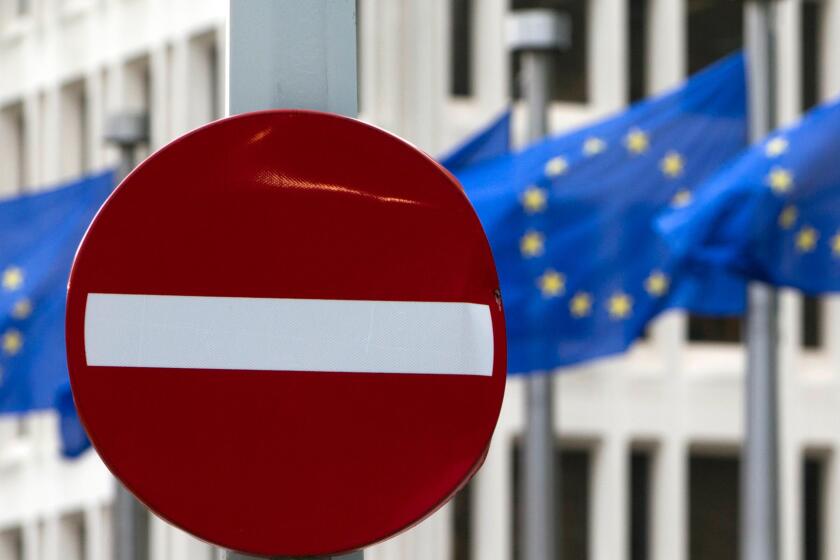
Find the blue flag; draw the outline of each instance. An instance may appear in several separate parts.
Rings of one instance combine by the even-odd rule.
[[[704,184],[697,191],[694,204],[662,215],[658,225],[675,249],[699,266],[727,266],[751,278],[778,285],[794,287],[811,294],[840,291],[840,167],[837,160],[840,155],[840,99],[814,109],[796,124],[772,134]]]
[[[511,122],[511,110],[507,109],[487,126],[476,133],[451,152],[439,159],[440,164],[453,173],[457,173],[463,169],[508,153],[511,146],[510,132]]]
[[[76,183],[53,190],[0,202],[0,414],[16,414],[53,409],[58,412],[62,436],[62,451],[67,456],[76,456],[90,446],[76,415],[69,389],[64,336],[66,290],[71,265],[81,239],[96,212],[112,189],[115,180],[111,172],[86,178]]]
[[[744,281],[719,270],[705,268],[687,269],[654,230],[654,219],[665,207],[690,204],[694,187],[747,145],[744,58],[738,53],[689,79],[683,86],[662,96],[639,103],[623,113],[573,133],[542,141],[526,149],[461,171],[458,176],[475,207],[490,240],[499,273],[506,316],[510,373],[549,369],[623,351],[642,333],[648,321],[665,308],[678,307],[709,314],[736,314],[744,310]]]

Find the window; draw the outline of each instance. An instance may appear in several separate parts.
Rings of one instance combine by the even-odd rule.
[[[630,0],[629,7],[629,62],[628,99],[632,102],[640,100],[647,95],[647,36],[648,0]]]
[[[688,340],[695,342],[713,342],[736,343],[743,340],[743,320],[739,317],[714,317],[695,315],[689,316],[688,333]]]
[[[555,450],[555,468],[559,470],[560,483],[555,485],[555,494],[558,519],[555,523],[558,529],[557,550],[557,558],[583,560],[587,560],[589,556],[588,543],[590,516],[590,494],[591,454],[589,450],[581,449],[565,449],[561,451],[558,446]],[[522,560],[521,525],[524,504],[522,499],[523,477],[521,442],[517,442],[513,449],[513,560]]]
[[[802,543],[803,547],[802,556],[803,560],[822,560],[824,556],[824,497],[826,488],[825,481],[825,470],[826,460],[821,457],[806,457],[803,462],[802,481]]]
[[[569,17],[571,26],[572,39],[570,48],[551,52],[552,59],[550,81],[551,100],[584,103],[588,101],[587,45],[588,37],[587,27],[588,21],[587,0],[512,0],[512,10],[536,8],[545,8],[552,9]],[[511,82],[513,99],[521,98],[521,57],[514,54],[511,66],[512,70]]]
[[[450,50],[451,54],[450,71],[450,94],[459,97],[466,97],[473,95],[472,73],[473,69],[472,50],[473,29],[472,20],[472,0],[451,0],[450,9]]]
[[[806,348],[816,349],[820,347],[822,343],[822,309],[821,300],[817,297],[806,295],[802,295],[802,337],[801,344]]]
[[[729,0],[688,0],[689,44],[689,72],[694,73],[743,46],[743,7],[742,3]]]
[[[739,537],[740,493],[739,476],[740,460],[734,456],[719,456],[691,455],[689,463],[689,560],[738,560],[739,546]]]
[[[80,80],[63,87],[61,93],[60,119],[61,175],[63,179],[73,179],[77,178],[90,169],[89,151],[88,114],[87,98],[83,81]]]
[[[822,4],[816,0],[804,0],[801,5],[801,36],[802,40],[801,51],[801,86],[802,110],[806,111],[816,105],[820,99],[820,82],[819,71],[821,59],[820,54],[820,47]]]
[[[472,533],[471,529],[472,521],[472,509],[471,504],[473,483],[470,482],[458,492],[452,501],[452,514],[453,528],[452,553],[451,558],[454,560],[472,560]]]
[[[648,560],[650,556],[649,538],[650,534],[651,498],[651,476],[652,454],[648,449],[633,449],[630,455],[629,500],[629,560]]]

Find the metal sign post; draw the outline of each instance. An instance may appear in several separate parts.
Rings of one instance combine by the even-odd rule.
[[[555,560],[557,544],[557,521],[555,484],[560,483],[554,460],[554,432],[553,375],[542,371],[529,376],[526,381],[526,429],[523,448],[524,496],[521,524],[523,535],[523,559],[528,560]],[[571,35],[569,21],[551,10],[525,10],[514,13],[509,23],[509,47],[522,53],[522,91],[528,107],[528,137],[530,141],[538,140],[547,134],[547,115],[550,87],[551,64],[550,50],[569,46]]]
[[[746,325],[747,361],[746,384],[746,416],[742,466],[742,559],[747,560],[777,560],[779,556],[778,398],[777,394],[778,372],[778,298],[775,288],[754,282],[749,288]],[[775,4],[773,0],[749,0],[745,6],[749,79],[750,139],[757,142],[776,126],[776,85]]]
[[[357,28],[355,0],[230,0],[229,36],[228,113],[233,114],[269,109],[295,108],[325,111],[356,117],[358,112],[357,83]],[[221,554],[227,560],[246,560],[254,557],[228,551]],[[331,558],[346,560],[363,560],[363,551]]]
[[[115,560],[146,560],[149,556],[149,512],[119,481],[115,481],[116,485],[113,506],[113,524],[114,528],[113,551]],[[105,141],[119,148],[120,154],[119,164],[115,179],[117,184],[130,173],[136,165],[136,152],[139,146],[148,143],[149,139],[148,115],[140,112],[128,112],[112,115],[106,124]]]

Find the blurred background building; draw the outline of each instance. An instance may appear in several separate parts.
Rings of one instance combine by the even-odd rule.
[[[564,372],[557,386],[557,457],[562,467],[560,537],[564,560],[728,560],[738,556],[739,467],[744,360],[740,320],[704,318],[671,313],[661,317],[628,354]],[[514,8],[549,7],[571,14],[573,48],[555,56],[551,124],[557,132],[585,123],[665,89],[743,44],[742,5],[734,0],[359,0],[361,117],[408,139],[434,155],[453,145],[518,98],[517,63],[504,45],[504,18]],[[152,151],[177,136],[224,114],[226,1],[220,0],[0,0],[0,195],[6,197],[47,187],[115,164],[117,153],[102,142],[106,116],[126,108],[149,111]],[[782,297],[781,408],[782,551],[784,560],[840,559],[840,299],[815,299],[784,292]],[[45,414],[0,420],[0,560],[103,560],[111,557],[109,505],[114,482],[93,452],[74,462],[59,458],[55,417]],[[483,470],[454,501],[412,530],[367,552],[369,560],[514,560],[518,557],[519,447],[524,399],[519,379],[511,378],[499,427]],[[778,27],[780,57],[778,110],[785,123],[821,100],[840,93],[840,0],[781,0]],[[213,559],[212,548],[155,519],[150,526],[151,559]],[[524,107],[515,108],[515,138],[524,137]]]

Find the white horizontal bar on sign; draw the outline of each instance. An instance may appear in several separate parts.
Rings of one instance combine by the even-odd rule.
[[[340,372],[452,374],[492,376],[494,345],[491,315],[488,305],[468,303],[184,296],[90,293],[87,298],[85,321],[85,347],[87,364],[93,366]]]

